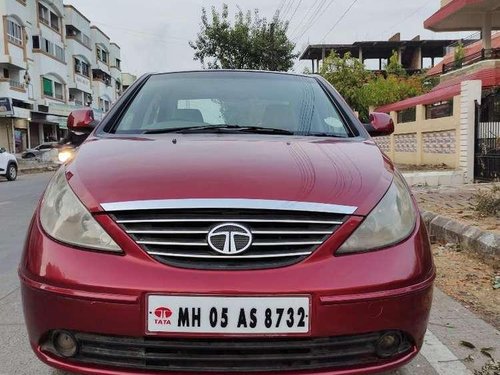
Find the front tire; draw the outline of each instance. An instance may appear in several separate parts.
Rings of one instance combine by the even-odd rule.
[[[14,181],[17,177],[17,166],[13,163],[12,163],[8,165],[7,170],[6,176],[7,180],[12,181]]]

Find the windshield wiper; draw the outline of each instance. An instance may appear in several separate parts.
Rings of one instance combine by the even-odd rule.
[[[295,133],[289,130],[272,128],[256,126],[244,126],[233,124],[220,124],[216,125],[208,125],[196,126],[182,127],[170,128],[152,129],[144,131],[143,134],[179,133],[183,134],[190,133],[194,133],[201,132],[199,133],[218,132],[225,132],[226,130],[246,133],[267,134],[296,135]]]

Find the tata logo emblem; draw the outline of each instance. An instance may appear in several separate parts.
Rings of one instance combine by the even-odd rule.
[[[169,318],[171,315],[172,317],[172,311],[167,307],[159,307],[155,309],[154,314],[156,317],[164,319]]]
[[[225,223],[217,226],[210,230],[207,236],[207,240],[210,247],[218,253],[226,255],[234,255],[243,252],[249,248],[252,243],[252,234],[249,229],[241,225],[233,223]]]
[[[171,320],[169,319],[173,314],[172,310],[170,308],[166,307],[159,307],[154,310],[154,314],[155,318],[154,319],[154,323],[158,325],[171,325]]]

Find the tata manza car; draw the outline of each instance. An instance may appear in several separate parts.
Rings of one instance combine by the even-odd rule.
[[[396,368],[410,361],[421,348],[428,321],[435,273],[427,235],[416,204],[402,176],[369,135],[389,135],[395,127],[387,114],[372,113],[370,124],[362,125],[338,93],[321,77],[278,73],[222,70],[145,75],[130,87],[84,142],[73,159],[64,164],[53,177],[32,219],[19,270],[26,323],[32,348],[41,360],[56,368],[83,374],[190,374],[199,373],[372,374]],[[86,128],[92,117],[89,109],[70,117],[69,128]]]

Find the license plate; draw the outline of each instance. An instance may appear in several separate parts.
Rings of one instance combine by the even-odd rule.
[[[308,296],[288,297],[224,297],[147,295],[147,328],[149,332],[196,333],[257,334],[272,334],[305,333],[309,332],[310,318],[310,301]]]

